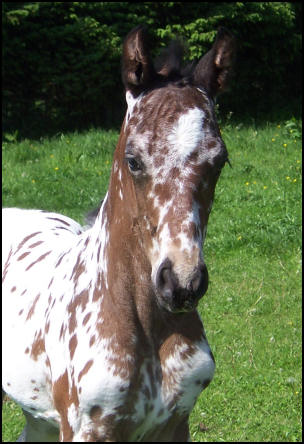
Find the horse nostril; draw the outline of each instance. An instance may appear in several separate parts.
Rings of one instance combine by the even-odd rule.
[[[199,264],[186,287],[181,286],[178,278],[173,269],[172,263],[168,258],[162,262],[157,271],[155,283],[158,297],[160,297],[159,302],[171,311],[188,311],[194,309],[199,299],[204,295],[207,290],[208,284],[208,273],[205,264]]]
[[[199,293],[201,297],[202,296],[206,293],[208,286],[208,273],[207,268],[205,265],[201,265],[203,266],[200,266],[197,272],[198,274],[194,278],[194,283],[195,289],[193,286],[193,290],[197,293]]]
[[[202,296],[206,293],[208,286],[208,273],[207,269],[205,265],[200,265],[197,269],[191,280],[188,285],[188,290],[192,291],[193,293],[197,293],[198,296]]]
[[[195,292],[199,289],[202,277],[202,273],[199,271],[197,271],[192,279],[189,284],[189,290],[193,292]]]
[[[156,286],[158,290],[162,295],[164,297],[167,299],[171,298],[178,284],[177,280],[174,274],[173,274],[171,261],[167,258],[159,267],[156,278]]]

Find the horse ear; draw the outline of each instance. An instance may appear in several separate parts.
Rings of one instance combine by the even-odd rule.
[[[152,61],[150,55],[148,45],[149,40],[146,26],[140,25],[129,32],[124,41],[122,59],[122,79],[126,89],[127,90],[131,91],[133,96],[137,96],[146,88],[153,78],[155,74]]]
[[[233,68],[236,52],[236,41],[232,34],[225,28],[221,27],[218,31],[215,41],[210,51],[206,55],[201,58],[196,67],[193,74],[195,84],[199,86],[203,86],[212,97],[214,97],[218,94],[228,89],[229,85],[229,81],[233,72]]]

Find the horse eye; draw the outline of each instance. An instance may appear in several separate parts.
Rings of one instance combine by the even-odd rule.
[[[141,163],[133,157],[127,157],[126,160],[128,163],[128,165],[130,172],[135,173],[140,172],[142,169]]]

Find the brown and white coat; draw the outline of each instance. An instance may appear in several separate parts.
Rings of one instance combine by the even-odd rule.
[[[204,240],[215,187],[221,169],[227,159],[227,152],[214,116],[213,99],[226,85],[236,46],[230,32],[221,29],[212,48],[186,79],[177,73],[175,54],[167,58],[160,69],[155,70],[149,56],[147,33],[140,25],[127,35],[123,49],[123,78],[128,108],[114,156],[109,189],[92,228],[86,230],[68,217],[43,211],[11,208],[3,210],[3,390],[20,404],[27,418],[25,439],[30,441],[102,441],[185,441],[189,439],[188,417],[198,396],[212,379],[215,366],[201,320],[196,309],[199,299],[207,291],[208,275],[201,248]]]

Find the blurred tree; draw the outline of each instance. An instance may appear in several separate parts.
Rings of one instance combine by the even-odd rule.
[[[187,44],[189,60],[196,59],[208,51],[219,26],[227,26],[235,35],[238,42],[238,55],[233,93],[220,99],[223,112],[230,110],[241,116],[245,113],[255,115],[299,103],[301,92],[301,28],[302,6],[300,2],[84,2],[2,2],[3,46],[2,76],[3,80],[3,123],[5,131],[19,130],[22,135],[48,130],[59,130],[118,124],[122,119],[125,107],[120,75],[120,60],[122,40],[132,27],[140,23],[146,23],[151,33],[153,54],[177,35],[182,37]]]

